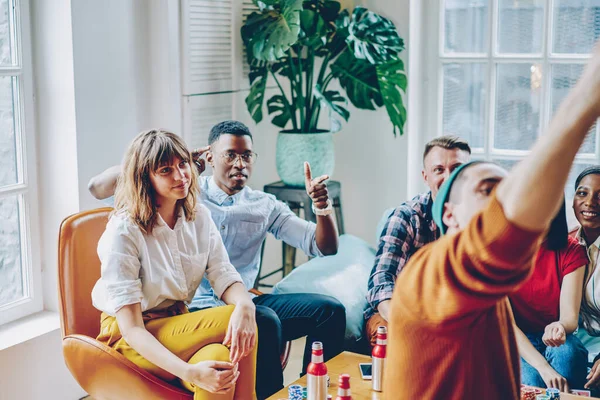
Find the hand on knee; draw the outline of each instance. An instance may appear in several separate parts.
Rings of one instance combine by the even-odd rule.
[[[235,388],[235,384],[240,374],[238,370],[238,365],[229,362],[219,361],[202,361],[195,364],[189,364],[187,375],[184,379],[197,387],[212,393],[220,394],[224,394],[229,392]]]

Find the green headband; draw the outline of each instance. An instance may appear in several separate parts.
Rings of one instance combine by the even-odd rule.
[[[438,192],[432,208],[432,212],[434,221],[439,228],[442,235],[446,234],[447,226],[443,222],[444,205],[448,201],[452,186],[460,173],[468,167],[475,164],[484,162],[485,161],[472,161],[464,164],[456,168],[440,188]]]

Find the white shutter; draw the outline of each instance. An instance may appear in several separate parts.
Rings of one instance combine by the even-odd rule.
[[[181,9],[182,33],[182,45],[183,95],[229,91],[234,90],[234,78],[233,57],[234,51],[233,36],[238,33],[233,33],[234,4],[241,0],[183,0]]]
[[[249,82],[248,77],[250,69],[249,65],[247,61],[247,55],[246,50],[242,42],[242,55],[243,59],[242,70],[242,77],[241,88],[249,88]],[[244,24],[248,16],[253,12],[258,11],[258,7],[250,0],[243,0],[242,13],[242,20]]]
[[[232,119],[232,114],[233,93],[223,93],[221,94],[216,94],[196,96],[188,96],[184,97],[183,111],[184,121],[184,138],[189,148],[192,149],[208,145],[208,138],[210,130],[216,123],[226,120]]]
[[[234,8],[234,28],[233,33],[235,61],[234,64],[234,68],[235,74],[234,87],[239,90],[249,89],[250,87],[248,76],[250,68],[247,62],[247,57],[246,52],[241,35],[241,28],[250,14],[260,9],[250,0],[236,0],[236,5]]]

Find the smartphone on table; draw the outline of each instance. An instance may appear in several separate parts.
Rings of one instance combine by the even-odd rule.
[[[362,380],[371,380],[372,378],[372,364],[370,363],[359,363],[359,367],[361,375]]]

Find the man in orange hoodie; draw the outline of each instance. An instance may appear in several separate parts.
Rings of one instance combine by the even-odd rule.
[[[571,164],[590,127],[600,115],[600,48],[597,48],[579,82],[559,108],[546,133],[539,138],[530,155],[508,174],[499,166],[486,162],[473,162],[459,167],[440,189],[434,205],[433,215],[444,237],[415,253],[399,276],[392,299],[389,326],[389,351],[384,380],[384,399],[502,400],[519,398],[519,357],[513,329],[514,319],[506,296],[518,288],[530,275],[537,250],[544,233],[559,208]]]

